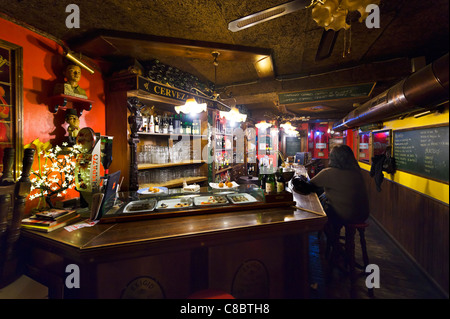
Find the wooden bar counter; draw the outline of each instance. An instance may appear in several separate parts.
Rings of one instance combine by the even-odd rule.
[[[227,292],[238,298],[307,298],[309,289],[308,276],[308,233],[321,230],[327,219],[315,194],[305,196],[295,194],[296,205],[306,210],[299,210],[294,207],[264,208],[186,216],[112,223],[101,223],[69,232],[62,228],[49,233],[43,233],[27,230],[22,230],[22,244],[27,257],[26,263],[27,275],[49,287],[49,298],[187,298],[194,292],[208,288]],[[75,277],[79,268],[79,286]]]

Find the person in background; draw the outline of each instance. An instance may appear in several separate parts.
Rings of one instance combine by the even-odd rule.
[[[294,178],[292,182],[296,192],[303,194],[314,192],[318,193],[322,205],[328,217],[328,221],[324,229],[327,236],[327,240],[331,240],[331,247],[333,247],[337,240],[342,226],[348,223],[360,223],[365,221],[369,216],[369,203],[367,191],[359,165],[354,156],[352,149],[346,145],[337,145],[331,151],[329,157],[329,167],[323,169],[310,180],[303,176]]]

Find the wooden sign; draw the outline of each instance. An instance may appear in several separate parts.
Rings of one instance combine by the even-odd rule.
[[[352,98],[356,98],[369,97],[372,91],[376,84],[376,82],[371,82],[373,83],[368,83],[349,86],[338,87],[318,89],[303,91],[296,92],[282,93],[278,94],[280,104],[287,104],[302,103],[324,101],[347,99]]]

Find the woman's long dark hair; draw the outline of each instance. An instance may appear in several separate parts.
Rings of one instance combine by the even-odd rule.
[[[332,148],[329,158],[329,166],[332,167],[342,169],[350,169],[359,170],[360,168],[351,148],[344,144],[342,145],[338,145]]]

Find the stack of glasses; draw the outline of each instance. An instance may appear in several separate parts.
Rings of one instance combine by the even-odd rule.
[[[138,164],[155,164],[178,163],[185,162],[190,160],[191,158],[189,141],[180,141],[172,147],[161,146],[142,144],[138,156]]]
[[[174,180],[181,180],[186,178],[197,177],[201,176],[201,171],[200,167],[188,167],[190,168],[182,167],[176,167],[168,169],[154,169],[139,171],[138,176],[138,182],[140,185],[149,184],[164,184]]]

